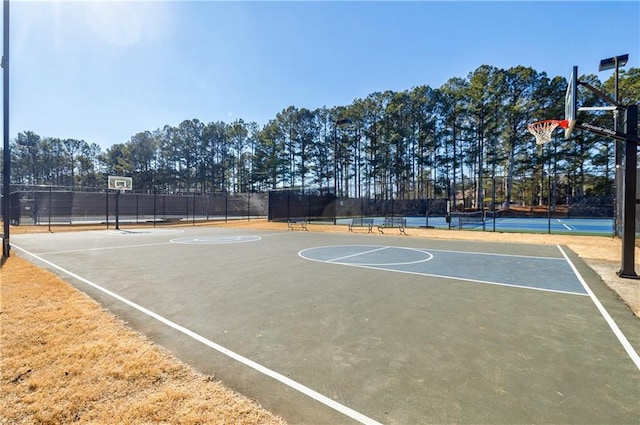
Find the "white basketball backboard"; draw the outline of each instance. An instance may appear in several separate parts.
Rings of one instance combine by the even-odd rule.
[[[108,189],[113,190],[119,190],[121,191],[132,190],[132,177],[112,176],[108,176]]]
[[[568,126],[565,130],[565,139],[569,139],[576,124],[577,102],[578,73],[578,67],[574,66],[569,80],[565,96],[565,119],[568,123]]]

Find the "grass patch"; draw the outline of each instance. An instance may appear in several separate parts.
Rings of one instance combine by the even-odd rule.
[[[87,296],[74,289],[54,274],[36,267],[23,259],[13,256],[3,264],[0,274],[0,337],[1,344],[0,387],[1,424],[119,423],[232,424],[284,424],[283,420],[264,410],[254,402],[224,387],[209,376],[199,374],[139,334],[131,330]]]

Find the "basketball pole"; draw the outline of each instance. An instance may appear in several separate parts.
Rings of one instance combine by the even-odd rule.
[[[640,278],[635,271],[636,192],[637,186],[637,152],[640,141],[638,137],[638,105],[615,105],[625,111],[626,124],[624,133],[579,121],[576,124],[576,128],[589,131],[596,134],[624,142],[624,165],[622,219],[622,249],[621,268],[617,273],[618,277],[636,279]],[[581,81],[580,84],[585,86],[598,95],[598,90]]]
[[[623,133],[616,128],[612,130],[581,121],[575,121],[575,127],[584,130],[619,141],[624,142],[624,165],[622,219],[622,243],[621,268],[617,273],[618,277],[636,279],[640,277],[635,273],[636,207],[637,171],[637,152],[640,141],[638,137],[638,105],[624,105],[586,82],[577,80],[577,67],[573,68],[572,79],[576,78],[575,85],[585,87],[597,96],[613,106],[607,107],[583,107],[577,108],[577,95],[571,98],[577,111],[604,110],[624,111],[625,121],[625,128]],[[623,65],[615,60],[614,64]],[[626,60],[628,57],[619,57]]]
[[[638,279],[638,276],[635,271],[635,242],[636,220],[636,200],[637,178],[637,146],[638,105],[629,105],[626,109],[626,130],[625,153],[624,187],[623,210],[622,261],[622,267],[618,273],[618,277]]]

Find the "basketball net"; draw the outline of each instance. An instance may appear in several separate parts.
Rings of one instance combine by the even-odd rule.
[[[544,120],[527,125],[527,129],[535,136],[536,144],[541,145],[550,142],[552,139],[553,131],[559,126],[563,128],[568,128],[568,120]]]

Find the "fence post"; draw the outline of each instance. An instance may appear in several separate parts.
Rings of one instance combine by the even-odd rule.
[[[153,226],[155,229],[156,225],[156,208],[157,194],[157,190],[158,189],[154,188],[153,195]]]
[[[117,190],[116,193],[115,210],[116,208],[115,221],[115,228],[116,230],[120,230],[119,227],[119,204],[120,190]]]
[[[108,189],[105,189],[106,199],[106,211],[105,209],[106,217],[106,228],[109,229],[109,193]]]
[[[52,188],[53,187],[49,186],[49,190],[48,209],[48,231],[51,232],[51,219],[52,195]]]

